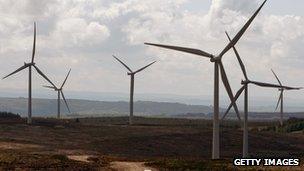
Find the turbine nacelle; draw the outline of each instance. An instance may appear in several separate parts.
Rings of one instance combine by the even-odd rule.
[[[62,88],[54,88],[55,91],[62,91]]]
[[[243,85],[250,84],[252,82],[249,80],[242,80],[241,83]]]
[[[212,55],[211,59],[210,57],[210,62],[215,62],[213,63],[217,62],[220,62],[222,58],[223,57],[218,56],[214,56]]]
[[[29,63],[24,62],[24,66],[33,66],[37,64],[33,62]]]
[[[127,75],[135,75],[135,74],[140,72],[144,70],[154,64],[156,61],[152,62],[149,64],[135,71],[132,71],[127,65],[114,55],[112,55],[113,57],[114,58],[126,68],[129,72],[127,72]]]

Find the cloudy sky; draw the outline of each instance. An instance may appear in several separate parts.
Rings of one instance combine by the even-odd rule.
[[[213,66],[208,59],[183,53],[146,46],[142,42],[151,42],[199,48],[205,51],[216,54],[220,52],[228,42],[223,31],[227,30],[231,35],[235,35],[262,2],[262,0],[138,0],[18,0],[12,1],[0,0],[0,56],[1,60],[0,75],[6,75],[30,60],[33,35],[33,22],[36,21],[38,30],[36,63],[58,86],[62,81],[69,68],[72,68],[71,76],[66,86],[66,91],[83,92],[110,92],[129,93],[129,79],[124,68],[111,57],[112,53],[119,57],[135,70],[154,60],[158,61],[155,65],[136,76],[136,93],[157,93],[212,97],[213,87]],[[304,86],[304,25],[303,10],[304,2],[300,0],[270,0],[265,6],[236,46],[240,53],[247,68],[249,77],[253,80],[277,83],[269,69],[275,70],[284,84],[292,86]],[[229,52],[224,56],[223,61],[234,92],[240,88],[240,83],[243,78],[237,61],[233,53]],[[6,92],[27,90],[27,70],[0,82],[1,91]],[[251,86],[250,97],[266,97],[276,99],[278,94],[277,90],[256,88]],[[299,101],[304,104],[304,92],[290,92],[285,95],[291,99]],[[34,93],[42,90],[41,85],[46,83],[35,73],[33,87]],[[227,98],[222,85],[221,98]]]

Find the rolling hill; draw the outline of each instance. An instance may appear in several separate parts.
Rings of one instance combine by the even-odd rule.
[[[190,105],[179,103],[160,102],[142,101],[137,101],[134,105],[134,114],[143,116],[150,115],[159,115],[163,116],[180,115],[191,113],[199,114],[203,116],[212,112],[212,107],[205,106],[201,105]],[[72,112],[71,115],[94,115],[99,116],[103,115],[108,116],[115,116],[124,115],[128,114],[129,110],[129,103],[124,101],[113,102],[103,101],[77,100],[73,99],[67,100]],[[20,114],[22,116],[26,116],[27,112],[27,98],[0,98],[0,111],[7,111]],[[33,99],[33,115],[40,116],[51,116],[57,113],[57,100],[53,99]],[[61,110],[63,114],[68,114],[67,110],[62,100],[61,102]]]
[[[134,104],[134,114],[138,116],[159,116],[166,117],[189,118],[211,118],[213,110],[212,106],[198,105],[191,105],[180,103],[164,102],[142,101],[136,101]],[[92,116],[96,117],[103,116],[123,116],[128,115],[129,111],[129,103],[126,101],[98,101],[75,99],[67,99],[68,103],[71,109],[71,113],[68,112],[63,101],[61,101],[61,113],[66,116],[75,117]],[[32,104],[33,102],[33,116],[51,117],[56,116],[57,110],[57,99],[50,99],[34,98]],[[23,98],[0,98],[0,111],[5,111],[19,114],[22,116],[27,116],[27,98]],[[267,112],[249,112],[249,119],[260,120],[279,120],[279,113]],[[286,112],[284,116],[286,120],[291,117],[304,118],[303,112]],[[227,118],[232,119],[236,119],[234,112],[227,115]],[[224,112],[223,107],[219,111]],[[242,110],[240,105],[240,110]]]

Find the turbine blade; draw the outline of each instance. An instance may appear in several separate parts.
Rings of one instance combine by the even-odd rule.
[[[67,108],[69,112],[69,114],[70,112],[71,114],[70,109],[64,95],[63,91],[62,90],[60,91],[63,99]]]
[[[238,52],[235,47],[236,46],[232,46],[232,47],[237,58],[241,68],[244,76],[246,79],[247,81],[248,79],[248,77],[246,71],[245,65],[244,65],[240,56]],[[230,42],[231,42],[231,39],[227,32],[225,32]]]
[[[219,62],[221,73],[222,81],[225,87],[231,102],[233,106],[239,120],[241,120],[238,108],[236,104],[233,100],[234,99],[233,95],[228,79],[223,65],[221,61]]]
[[[64,86],[70,74],[71,70],[71,68],[66,76],[65,80],[64,81],[61,86],[61,88]]]
[[[112,55],[113,57],[125,67],[132,73],[133,71],[123,62],[118,58],[116,56]]]
[[[292,89],[292,87],[282,86],[273,84],[258,82],[254,81],[250,81],[250,83],[263,87],[275,88],[279,88],[288,89],[286,90]]]
[[[301,87],[286,87],[283,89],[290,90],[299,90],[303,88]],[[275,77],[280,85],[284,87],[276,74],[272,68],[271,70],[272,72]]]
[[[249,82],[251,83],[262,87],[275,88],[290,88],[288,87],[279,85],[267,83],[265,83],[254,81]]]
[[[287,87],[289,88],[285,88],[285,90],[300,90],[304,88],[302,87]]]
[[[135,73],[141,72],[143,70],[147,68],[156,62],[155,60],[154,62],[153,62],[142,68],[134,72]]]
[[[32,57],[32,63],[34,63],[35,52],[36,48],[36,22],[34,22],[34,39],[33,44]]]
[[[281,91],[278,101],[276,106],[275,110],[276,112],[278,108],[281,101],[283,91]]]
[[[251,83],[262,87],[277,88],[282,88],[282,86],[273,84],[259,82],[253,81],[251,81]]]
[[[244,90],[245,88],[245,84],[242,88],[241,86],[241,90],[240,88],[239,90],[236,94],[233,100],[233,102],[232,101],[226,111],[221,120],[224,120],[226,116],[229,112],[233,105],[233,103],[236,103],[236,102]]]
[[[155,46],[168,49],[180,51],[193,54],[206,57],[211,58],[213,58],[213,55],[211,54],[198,49],[189,48],[176,46],[165,45],[159,44],[147,43],[143,43],[147,45]]]
[[[56,87],[50,86],[46,86],[44,85],[43,87],[51,89],[56,89]]]
[[[2,78],[4,79],[14,74],[19,72],[20,71],[21,71],[29,66],[29,64],[25,64],[19,68],[15,71],[11,73],[4,77]]]
[[[53,86],[56,87],[48,77],[40,70],[37,66],[33,65],[37,72],[46,80]]]
[[[275,72],[274,73],[273,69],[271,69],[272,72],[275,77],[280,85],[282,86],[282,84]]]
[[[253,15],[246,23],[243,27],[232,40],[224,49],[220,54],[219,56],[221,57],[236,44],[245,32],[255,18],[262,8],[266,2],[268,0],[265,0]]]

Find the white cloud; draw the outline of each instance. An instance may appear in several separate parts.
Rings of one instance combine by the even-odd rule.
[[[37,56],[37,63],[54,79],[62,80],[68,68],[72,67],[72,73],[70,89],[77,91],[87,90],[100,91],[128,91],[128,80],[118,64],[111,58],[111,54],[120,54],[127,63],[136,68],[155,59],[159,61],[151,69],[139,77],[137,92],[154,92],[180,94],[198,94],[211,95],[213,86],[212,81],[213,67],[208,60],[200,57],[177,52],[144,46],[142,42],[164,43],[198,48],[214,54],[219,53],[228,42],[223,31],[227,30],[233,37],[262,2],[262,0],[213,0],[208,12],[193,11],[186,9],[192,1],[182,0],[148,0],[144,1],[140,0],[68,0],[36,1],[26,0],[12,1],[0,0],[0,58],[6,59],[6,65],[1,68],[0,72],[4,74],[28,59],[31,53],[33,25],[33,21],[38,21]],[[300,85],[304,82],[289,76],[303,72],[304,59],[302,58],[303,50],[304,21],[303,16],[266,14],[264,7],[237,45],[238,50],[242,56],[251,78],[262,80],[275,81],[270,72],[270,67],[283,72],[281,80],[296,85]],[[229,51],[223,59],[231,84],[236,91],[243,76],[233,53]],[[14,80],[4,81],[1,87],[11,87]],[[77,79],[88,79],[88,85]],[[261,95],[270,94],[263,90],[259,90]],[[116,84],[122,80],[126,80],[121,84]],[[149,85],[141,86],[149,81]],[[268,1],[265,6],[269,5]],[[220,92],[225,95],[224,91]]]
[[[67,18],[69,19],[64,19],[58,22],[55,27],[54,31],[51,33],[50,38],[53,38],[54,44],[56,41],[56,44],[57,48],[61,46],[65,47],[82,46],[88,46],[97,44],[101,43],[107,39],[110,35],[110,32],[107,26],[99,24],[98,22],[93,22],[87,23],[87,21],[81,18]]]

